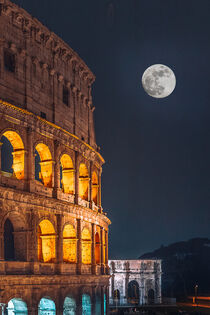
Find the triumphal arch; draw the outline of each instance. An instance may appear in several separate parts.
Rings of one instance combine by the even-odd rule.
[[[24,10],[7,0],[0,0],[0,177],[0,303],[4,304],[6,314],[107,314],[109,277],[108,272],[108,228],[110,221],[101,206],[101,174],[104,161],[96,144],[93,117],[94,107],[92,102],[91,87],[96,78],[81,58],[62,40]]]

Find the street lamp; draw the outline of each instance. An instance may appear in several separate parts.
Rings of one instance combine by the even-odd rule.
[[[195,288],[195,303],[197,306],[197,297],[198,289],[198,285],[196,283]]]

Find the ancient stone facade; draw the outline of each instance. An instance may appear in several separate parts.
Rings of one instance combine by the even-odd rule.
[[[91,87],[95,77],[78,55],[58,37],[25,11],[8,0],[0,0],[0,154],[0,302],[6,305],[8,314],[15,314],[15,310],[22,309],[22,314],[56,314],[83,314],[106,314],[108,299],[107,292],[109,283],[108,266],[108,228],[110,221],[101,206],[101,174],[104,161],[98,150],[95,140]]]
[[[109,299],[111,305],[129,305],[127,304],[136,305],[153,304],[157,304],[161,303],[161,260],[110,260],[109,263],[111,277],[110,280]]]

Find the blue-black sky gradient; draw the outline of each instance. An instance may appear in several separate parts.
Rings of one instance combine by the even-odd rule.
[[[95,122],[97,142],[106,161],[103,170],[103,179],[102,200],[104,209],[112,221],[110,229],[109,258],[136,258],[141,254],[172,242],[197,237],[210,237],[210,65],[210,0],[204,0],[86,0],[15,0],[16,3],[23,7],[66,41],[80,56],[87,64],[96,76],[93,92],[95,111]],[[156,63],[167,64],[176,74],[177,86],[172,95],[164,99],[154,99],[146,94],[141,85],[141,77],[146,67]]]

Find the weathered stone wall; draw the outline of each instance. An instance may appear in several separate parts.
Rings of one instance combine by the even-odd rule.
[[[1,286],[0,299],[6,308],[9,301],[15,298],[20,299],[26,303],[28,312],[29,315],[34,315],[43,314],[38,312],[40,300],[44,297],[50,298],[55,304],[56,310],[56,314],[60,315],[67,314],[75,314],[80,315],[84,314],[84,309],[82,312],[82,297],[85,293],[90,297],[91,305],[91,314],[96,315],[100,314],[105,315],[108,308],[108,295],[107,276],[99,277],[94,276],[90,277],[80,276],[73,276],[69,277],[63,276],[44,276],[40,277],[36,276],[22,276],[20,282],[20,277],[16,276],[6,276],[1,278],[3,285]],[[65,308],[65,297],[71,297],[75,302],[75,312],[69,313]]]
[[[136,283],[136,287],[139,292],[136,292],[136,300],[134,302],[141,305],[151,303],[161,303],[161,261],[159,260],[109,260],[110,274],[111,276],[110,281],[109,294],[110,304],[120,303],[121,305],[126,304],[132,304],[132,299],[129,295],[129,283],[133,282]],[[154,300],[149,302],[148,291],[153,289],[154,293]],[[117,297],[117,289],[119,292]],[[118,300],[120,296],[120,300]]]
[[[96,149],[93,118],[93,114],[94,108],[92,104],[91,90],[91,86],[94,81],[95,77],[86,65],[76,53],[65,43],[57,36],[25,11],[9,1],[10,0],[1,1],[0,16],[0,97],[4,100],[28,110],[39,116],[46,115],[46,119],[51,122],[78,136],[81,139],[88,143]],[[12,58],[13,65],[9,68],[5,64],[5,53],[7,58]]]

